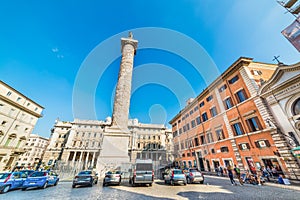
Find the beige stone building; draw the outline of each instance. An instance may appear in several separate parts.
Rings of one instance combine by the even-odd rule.
[[[35,169],[39,163],[41,161],[47,147],[48,145],[49,138],[45,138],[36,134],[30,134],[30,136],[26,143],[24,148],[25,152],[25,153],[21,155],[18,161],[18,166],[21,166],[25,168]]]
[[[23,148],[25,144],[36,124],[38,119],[42,116],[42,112],[44,108],[40,105],[16,90],[0,80],[0,171],[9,170],[16,166],[19,156],[25,152]]]
[[[111,119],[109,116],[105,121],[91,120],[82,120],[76,119],[72,122],[64,122],[57,120],[52,131],[49,143],[42,162],[46,165],[54,167],[60,170],[73,171],[70,174],[83,169],[97,169],[98,159],[102,148],[103,136],[105,132],[105,127],[110,126],[111,124]],[[138,158],[150,158],[157,162],[157,168],[163,164],[167,164],[173,162],[173,148],[172,135],[171,131],[161,124],[147,124],[139,123],[137,119],[132,119],[128,121],[128,129],[130,132],[128,147],[128,155],[133,163]]]
[[[63,151],[63,147],[64,147],[68,138],[72,125],[70,122],[68,122],[56,120],[56,121],[50,135],[49,142],[44,155],[43,157],[43,161],[42,161],[45,166],[52,166],[55,164],[57,160],[59,160],[61,156]]]
[[[261,88],[259,92],[260,96],[265,102],[268,106],[273,116],[267,119],[267,123],[278,130],[277,132],[274,132],[274,137],[279,138],[277,143],[279,155],[285,159],[286,164],[288,167],[288,172],[290,176],[295,178],[300,179],[300,163],[298,159],[291,154],[291,149],[299,147],[300,139],[300,62],[293,65],[280,65],[276,70],[270,80],[264,84]]]

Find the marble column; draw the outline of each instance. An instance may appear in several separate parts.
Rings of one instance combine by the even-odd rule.
[[[112,122],[112,127],[118,127],[122,130],[127,130],[128,124],[128,120],[130,101],[132,76],[133,66],[134,54],[135,56],[138,41],[133,39],[131,31],[128,38],[121,38],[122,54],[122,58],[120,66],[118,80],[115,95],[113,111]]]

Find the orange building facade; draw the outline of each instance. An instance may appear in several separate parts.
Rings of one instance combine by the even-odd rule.
[[[178,165],[188,167],[197,167],[203,171],[213,171],[220,166],[225,167],[229,165],[234,166],[235,164],[242,169],[250,169],[253,173],[262,166],[271,168],[275,166],[278,171],[283,172],[288,171],[284,158],[280,156],[276,143],[280,138],[276,137],[277,131],[274,127],[270,126],[267,122],[271,115],[267,107],[257,93],[261,85],[270,78],[276,69],[278,65],[255,62],[250,58],[241,57],[235,62],[200,94],[194,99],[189,101],[185,108],[178,113],[169,123],[172,125],[172,129],[174,141],[174,149],[177,156],[176,160]]]

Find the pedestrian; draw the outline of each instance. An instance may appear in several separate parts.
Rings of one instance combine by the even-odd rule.
[[[273,176],[277,176],[276,177],[278,176],[277,170],[275,166],[272,167],[272,172]]]
[[[232,167],[229,165],[228,164],[227,170],[228,178],[229,176],[232,185],[237,185],[235,181],[234,180],[233,176]]]
[[[234,167],[235,165],[234,170],[239,181],[242,186],[243,184],[243,180],[241,178],[240,170],[235,164]]]
[[[268,178],[266,179],[270,182],[269,174],[268,170],[264,167],[262,165],[261,171],[262,169],[262,176],[266,178]]]
[[[222,177],[223,177],[223,170],[221,166],[219,166],[219,170]]]

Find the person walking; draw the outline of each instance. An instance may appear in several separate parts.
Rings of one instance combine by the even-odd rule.
[[[232,167],[229,165],[228,164],[227,170],[228,178],[229,176],[232,185],[237,185],[235,181],[234,180],[233,176]]]
[[[241,178],[240,170],[235,164],[234,167],[235,165],[234,170],[239,181],[242,186],[243,184],[243,180]]]

